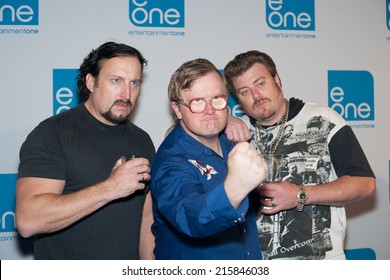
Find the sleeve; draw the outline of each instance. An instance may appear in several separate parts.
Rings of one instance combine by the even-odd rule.
[[[329,144],[329,148],[333,166],[334,166],[337,176],[340,177],[345,175],[354,176],[371,177],[375,177],[373,172],[362,148],[351,128],[347,125],[345,125],[334,134]]]
[[[214,235],[236,225],[236,224],[245,222],[245,216],[249,206],[248,198],[246,198],[238,209],[234,209],[229,200],[225,191],[223,181],[225,180],[220,180],[210,188],[205,187],[189,163],[183,165],[184,160],[179,161],[170,159],[159,166],[154,165],[152,169],[152,181],[151,188],[153,197],[157,205],[159,213],[163,215],[178,231],[192,237],[202,238]]]
[[[20,161],[18,172],[18,178],[27,177],[35,177],[65,180],[66,176],[65,167],[65,157],[58,134],[57,134],[52,121],[46,120],[39,124],[27,137],[25,141],[22,145],[19,153]]]

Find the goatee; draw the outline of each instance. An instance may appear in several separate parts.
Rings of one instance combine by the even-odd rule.
[[[116,124],[118,124],[116,125],[124,123],[127,121],[131,111],[132,106],[132,102],[131,101],[127,101],[119,100],[115,102],[114,103],[110,109],[106,112],[102,113],[101,116],[111,123]],[[121,115],[117,116],[113,114],[111,110],[114,105],[117,105],[115,104],[119,104],[123,105],[128,106],[130,110],[128,114],[126,115]]]

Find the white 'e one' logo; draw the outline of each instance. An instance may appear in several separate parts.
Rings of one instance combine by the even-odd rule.
[[[11,22],[14,23],[18,20],[18,22],[26,23],[31,21],[32,20],[34,16],[34,12],[32,8],[30,6],[24,5],[21,6],[16,9],[10,5],[4,5],[0,7],[0,22],[3,22],[5,11],[9,11],[11,18]]]
[[[68,106],[73,100],[74,95],[72,91],[69,88],[65,87],[61,87],[63,88],[58,89],[55,94],[56,100],[61,106],[57,109],[56,114],[58,114],[71,108]]]
[[[148,3],[146,0],[140,3],[136,0],[132,0],[132,3],[138,7],[131,12],[131,17],[134,23],[141,25],[147,22],[151,25],[153,25],[153,19],[155,18],[159,20],[159,25],[176,25],[180,20],[180,13],[177,9],[171,8],[164,11],[158,8],[153,8],[148,11],[148,10],[144,8]]]
[[[309,14],[304,12],[297,14],[291,12],[287,12],[283,15],[280,11],[283,5],[283,0],[268,0],[268,6],[272,11],[268,16],[268,21],[273,27],[277,28],[283,25],[284,28],[287,28],[289,20],[295,29],[298,26],[303,29],[310,27],[312,20]]]
[[[332,106],[331,108],[337,112],[343,117],[347,119],[348,119],[349,113],[352,112],[353,116],[356,119],[358,115],[360,118],[365,119],[369,117],[371,113],[371,107],[366,103],[362,103],[357,106],[353,103],[347,103],[344,107],[341,103],[344,99],[344,92],[342,88],[340,87],[334,87],[330,92],[330,97],[333,102],[335,102]]]

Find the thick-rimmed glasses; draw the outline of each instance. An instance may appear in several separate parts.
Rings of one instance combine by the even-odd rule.
[[[204,112],[208,103],[211,103],[210,104],[214,110],[222,110],[226,109],[228,103],[227,100],[227,96],[225,95],[218,95],[211,98],[212,99],[207,99],[199,97],[191,99],[188,103],[180,102],[176,102],[183,105],[189,108],[191,112],[196,114]]]

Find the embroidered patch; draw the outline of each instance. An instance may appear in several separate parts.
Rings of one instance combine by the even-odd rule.
[[[209,180],[211,179],[211,175],[217,174],[218,173],[213,167],[203,163],[197,160],[187,160],[191,163],[197,167],[200,171],[202,175],[205,174],[207,175],[207,180]]]

